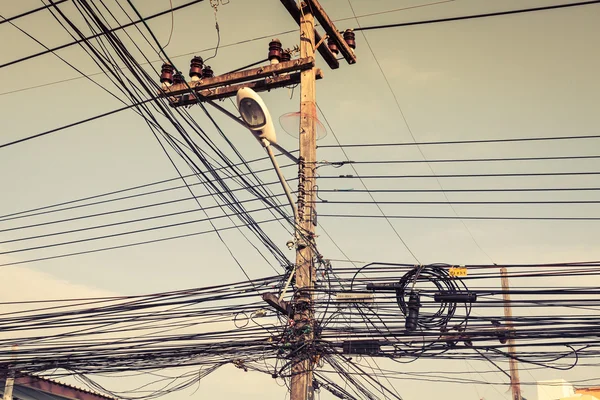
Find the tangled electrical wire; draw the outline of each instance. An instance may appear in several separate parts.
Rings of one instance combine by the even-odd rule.
[[[7,350],[0,354],[0,367],[18,374],[73,375],[100,391],[109,392],[88,376],[92,374],[115,374],[196,368],[202,369],[157,380],[159,387],[166,378],[169,389],[160,388],[126,391],[113,396],[132,399],[152,398],[187,387],[228,363],[245,372],[258,371],[288,382],[294,374],[292,367],[295,358],[311,359],[316,366],[315,385],[345,399],[377,399],[380,391],[387,397],[400,398],[398,394],[384,387],[379,380],[398,373],[367,368],[352,355],[409,362],[422,358],[441,360],[486,360],[496,363],[515,356],[506,352],[506,338],[515,339],[519,362],[556,369],[572,368],[577,362],[599,356],[600,318],[600,289],[574,280],[600,274],[600,264],[511,265],[511,275],[519,282],[511,290],[513,308],[533,310],[535,315],[517,314],[512,320],[513,329],[501,324],[505,302],[499,289],[497,266],[468,266],[470,276],[461,279],[450,275],[446,264],[422,265],[371,263],[358,269],[320,260],[322,277],[314,288],[312,310],[317,322],[314,343],[298,345],[294,338],[307,327],[295,327],[288,313],[261,310],[266,306],[259,296],[281,292],[294,266],[265,232],[251,213],[265,211],[277,222],[291,221],[276,197],[229,140],[202,104],[198,106],[225,144],[224,151],[186,109],[171,109],[164,99],[155,99],[158,89],[156,77],[143,68],[108,21],[115,18],[103,2],[73,0],[73,5],[98,40],[87,40],[82,29],[55,7],[48,8],[116,87],[116,97],[139,113],[175,167],[166,149],[171,149],[190,167],[192,174],[228,220],[242,222],[233,228],[247,227],[270,257],[287,270],[283,275],[220,286],[141,296],[15,304],[22,309],[2,312],[0,345]],[[184,188],[198,204],[198,212],[207,212],[177,166]],[[264,209],[249,209],[247,201],[261,202]],[[124,31],[139,54],[148,60],[138,44]],[[471,315],[475,295],[479,314]],[[238,191],[251,195],[251,200],[241,200]],[[342,299],[339,293],[364,295]],[[19,348],[8,352],[8,347],[16,342]],[[101,235],[78,240],[101,240]],[[36,250],[32,247],[13,250],[20,252]],[[210,217],[212,232],[219,232]],[[237,160],[230,159],[227,154],[235,154]],[[342,378],[348,385],[337,384]],[[125,64],[124,73],[118,63]]]
[[[442,328],[446,329],[451,325],[455,327],[466,325],[471,308],[471,303],[467,301],[463,303],[465,312],[460,321],[452,323],[460,300],[456,302],[457,296],[468,291],[464,282],[458,278],[451,277],[448,271],[449,264],[434,264],[426,266],[418,266],[403,275],[396,287],[396,300],[401,311],[408,319],[410,312],[410,297],[417,293],[421,296],[426,296],[433,300],[437,297],[441,300],[434,302],[440,305],[437,310],[420,313],[415,320],[415,325],[425,329],[437,329]],[[417,290],[421,284],[428,284],[436,289]]]
[[[155,386],[150,390],[119,392],[101,391],[123,399],[142,399],[159,397],[169,391],[159,388],[167,382],[172,390],[186,388],[224,365],[231,365],[243,372],[259,371],[287,384],[294,375],[292,368],[295,359],[310,359],[315,365],[315,380],[320,388],[348,399],[378,399],[378,391],[383,389],[389,398],[401,398],[391,388],[381,389],[379,379],[392,378],[399,372],[372,370],[367,361],[381,358],[404,363],[420,359],[486,361],[498,372],[510,357],[531,368],[573,369],[576,364],[589,365],[600,353],[600,288],[584,284],[592,277],[600,274],[600,263],[506,266],[513,282],[509,291],[515,316],[509,321],[503,316],[506,292],[499,287],[500,274],[496,265],[465,266],[469,276],[452,277],[449,273],[451,266],[440,264],[417,266],[406,264],[370,263],[359,269],[333,261],[322,266],[321,277],[314,290],[315,342],[298,343],[296,329],[289,316],[268,307],[260,296],[280,291],[283,275],[224,285],[136,296],[2,303],[0,336],[0,368],[14,372],[15,376],[40,374],[47,377],[77,376],[85,384],[99,391],[103,387],[94,382],[93,375],[120,377],[125,373],[146,373]],[[417,330],[407,330],[397,292],[414,290],[424,296]],[[468,293],[477,296],[477,301],[464,307],[461,302],[445,298],[443,307],[435,299],[435,295],[462,296],[468,287]],[[507,338],[515,340],[516,356],[507,351]],[[416,374],[415,379],[433,379],[433,372]],[[194,368],[195,372],[169,374],[182,368]],[[351,385],[338,385],[341,378]],[[410,309],[410,300],[405,300],[406,310]],[[464,379],[464,383],[474,383],[473,379]],[[436,376],[451,379],[440,372]],[[156,379],[158,370],[163,377]]]

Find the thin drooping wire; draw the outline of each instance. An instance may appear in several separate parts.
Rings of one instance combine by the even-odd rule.
[[[10,22],[23,17],[45,10],[52,5],[46,5],[39,7],[19,14],[11,17],[5,18],[1,21],[0,20],[0,25],[4,24],[5,23]],[[68,0],[55,0],[54,4],[58,5],[67,1]]]
[[[191,147],[191,144],[190,145]]]
[[[30,259],[15,261],[11,261],[0,264],[0,267],[19,265],[69,257],[82,255],[127,248],[143,245],[159,243],[172,240],[176,240],[186,238],[213,233],[214,233],[214,229],[200,231],[184,234],[173,235],[165,237],[124,244],[120,245],[108,246],[87,250],[77,251],[50,256],[40,257]],[[229,227],[217,228],[219,232],[229,231],[235,229],[244,228],[280,221],[285,219],[281,218],[274,218],[258,221],[254,221],[252,224],[248,223],[237,224]]]
[[[399,100],[390,83],[368,40],[365,33],[361,32],[366,44],[374,59],[384,79],[389,90],[393,97],[402,119],[410,135],[413,142],[416,143],[416,139],[411,127],[401,106]],[[472,241],[479,250],[493,263],[491,256],[484,250],[474,236],[472,231],[462,219],[460,222],[469,235]],[[442,193],[446,201],[454,214],[458,217],[458,213],[450,201],[447,195],[443,190],[442,184],[438,178],[435,178],[440,189],[442,189]],[[348,3],[359,27],[360,27],[360,23],[353,8],[351,0],[348,0]],[[423,160],[428,160],[420,147],[420,146],[416,146]],[[433,175],[436,175],[430,163],[425,163]]]
[[[234,323],[236,316],[257,309],[253,285],[263,293],[281,278],[277,276],[255,281],[138,296],[61,300],[54,302],[32,303],[34,308],[3,311],[0,328],[17,334],[22,344],[19,359],[24,372],[35,374],[58,362],[68,369],[48,376],[63,376],[93,373],[100,374],[200,366],[204,368],[243,360],[246,369],[270,374],[286,342],[265,346],[266,339],[274,334],[266,323],[247,325],[216,329],[214,324]],[[371,304],[340,304],[327,308],[331,318],[326,318],[318,350],[322,358],[333,369],[318,368],[314,377],[333,393],[351,393],[350,398],[380,398],[381,391],[394,398],[402,397],[380,382],[404,379],[470,384],[505,385],[509,383],[462,378],[463,371],[419,371],[407,373],[397,369],[374,368],[370,371],[341,351],[345,341],[368,337],[380,343],[393,344],[368,357],[387,358],[397,362],[410,357],[418,359],[475,361],[483,358],[497,365],[506,360],[507,355],[490,325],[504,311],[503,291],[494,287],[499,275],[496,265],[466,265],[470,275],[462,279],[479,299],[472,306],[481,308],[479,314],[471,317],[470,329],[461,332],[452,345],[452,328],[446,338],[436,331],[411,334],[404,331],[402,341],[395,340],[395,332],[402,332],[403,320],[398,314],[396,302],[377,290]],[[578,286],[576,276],[585,279],[600,273],[600,262],[505,266],[511,270],[513,308],[526,307],[537,310],[537,315],[516,316],[514,321],[521,362],[540,367],[559,369],[570,369],[580,360],[594,360],[600,352],[597,343],[600,326],[598,312],[571,308],[578,305],[600,306],[600,287]],[[337,294],[352,275],[356,291],[371,282],[382,284],[396,282],[414,264],[375,264],[358,277],[356,268],[339,268],[339,280],[330,287],[315,287],[316,293],[333,291]],[[165,370],[156,382],[172,382],[162,389],[143,391],[138,387],[124,393],[123,398],[152,398],[160,393],[186,387],[187,380],[173,381]],[[430,314],[432,290],[422,289],[422,312]],[[326,296],[314,304],[318,313],[332,301]],[[172,330],[186,326],[205,327],[192,334]],[[346,390],[335,384],[336,375],[347,380]],[[11,360],[9,353],[0,356],[0,365]],[[448,268],[452,266],[437,264],[422,267]],[[352,327],[344,323],[353,316],[365,316],[353,319]],[[426,341],[426,346],[412,346],[411,342]],[[289,369],[283,368],[280,376],[290,377]],[[67,330],[56,334],[49,333],[52,328]],[[10,343],[15,337],[9,337],[0,344]],[[495,370],[484,370],[480,374],[493,374]],[[472,344],[463,347],[462,340]]]
[[[410,248],[406,242],[402,237],[396,228],[389,219],[385,218],[385,214],[382,208],[378,204],[377,206],[378,210],[385,219],[390,227],[402,244],[415,260],[418,263],[420,263],[419,259]],[[319,104],[317,104],[317,108],[323,117],[328,127],[335,139],[338,144],[340,143],[338,138],[324,113]],[[367,192],[369,190],[366,184],[362,179],[363,178],[357,177]],[[347,160],[351,160],[343,147],[340,147],[343,153]],[[359,176],[358,172],[351,163],[350,165],[357,176]],[[368,192],[369,196],[374,203],[375,199],[371,192]]]
[[[11,61],[0,65],[0,69],[50,53],[70,47],[80,43],[101,37],[104,33],[100,33],[89,36],[85,36],[75,41],[54,47],[49,50],[46,50]],[[205,0],[191,0],[188,3],[177,6],[172,9],[167,9],[147,17],[146,20],[157,18],[175,11],[180,10],[201,2]],[[140,23],[140,20],[134,22],[122,25],[112,29],[110,33],[116,32],[122,30]],[[57,2],[53,2],[52,7],[56,9]]]
[[[419,8],[423,8],[449,3],[456,1],[457,0],[441,0],[433,2],[398,8],[377,12],[363,14],[356,16],[335,19],[334,22],[338,22],[360,18],[370,17],[380,15],[384,15],[402,11],[410,10]]]
[[[281,252],[281,251],[271,240],[268,236],[261,232],[262,239],[265,245],[275,254],[279,255],[281,260],[284,260],[288,267],[292,264],[286,258]],[[207,112],[203,104],[198,100],[198,94],[190,89],[191,94],[196,97],[197,102],[203,110],[207,116],[208,116],[218,129],[222,136],[236,153],[241,160],[242,158],[239,153],[218,127],[211,116]],[[144,25],[145,24],[150,34],[155,42],[158,42],[155,36],[144,21]],[[129,0],[127,1],[137,14],[140,19],[142,17]],[[167,55],[165,52],[165,56],[170,63],[174,65]],[[298,232],[299,235],[304,235],[304,232]],[[281,209],[274,209],[277,211],[281,212]],[[290,220],[293,225],[293,221]]]
[[[171,42],[174,30],[174,18],[173,1],[171,0],[169,0],[171,11],[171,26],[169,36],[167,42],[162,48],[163,50],[167,48]]]
[[[326,145],[319,145],[318,148],[335,148],[339,147],[350,148],[363,147],[367,148],[372,147],[394,147],[417,146],[440,145],[462,145],[479,144],[502,143],[532,142],[545,141],[562,141],[577,140],[600,139],[600,135],[592,135],[555,136],[537,137],[525,137],[509,138],[487,139],[458,140],[450,141],[409,142],[383,143],[364,143],[348,144]]]
[[[364,164],[398,164],[441,163],[446,163],[497,162],[538,161],[545,161],[556,160],[560,161],[565,160],[577,160],[600,159],[600,155],[576,155],[568,156],[541,156],[519,157],[503,157],[481,158],[445,159],[402,160],[382,160],[378,159],[366,160],[362,159],[357,161],[353,160],[335,161],[323,161],[319,163],[320,165],[338,167],[351,164],[359,165]]]
[[[358,28],[354,30],[359,30],[380,29],[388,27],[394,27],[407,26],[445,22],[464,19],[471,19],[478,16],[465,16],[463,17],[456,17],[448,19],[441,19],[425,21],[417,21],[413,22]],[[226,47],[233,46],[250,42],[257,40],[261,40],[297,32],[297,30],[288,30],[280,32],[253,38],[221,46],[220,47]],[[72,78],[11,91],[0,93],[0,96],[7,94],[16,93],[21,91],[33,89],[70,81],[81,78]],[[374,13],[358,15],[358,18],[398,11],[410,8],[421,7],[444,3],[444,1],[410,7],[385,11],[378,13]],[[183,57],[202,52],[217,49],[213,47],[179,55],[173,58]],[[565,4],[564,7],[571,7],[596,3],[597,1],[591,2],[583,2],[579,3]],[[21,60],[15,60],[15,62],[21,62],[47,53],[42,52],[27,57]],[[173,11],[187,6],[204,0],[196,0],[182,6],[174,7]],[[76,43],[70,43],[51,49],[54,51],[71,46]],[[334,20],[334,22],[350,19],[354,19],[356,17],[348,17]],[[521,11],[517,10],[512,13],[536,11],[536,9]],[[163,15],[171,11],[167,10],[158,14]],[[550,6],[550,8],[562,8],[558,7]],[[481,18],[489,15],[483,14]],[[446,0],[449,2],[455,0]],[[489,16],[494,16],[494,14],[490,14]]]
[[[217,16],[218,8],[218,3],[213,3],[211,0],[211,5],[213,9],[215,24],[215,28],[217,36],[217,43],[214,49],[215,50],[214,55],[213,55],[209,57],[204,60],[205,64],[208,61],[217,57],[218,52],[220,45],[221,40],[220,29]]]
[[[183,174],[179,170],[177,166],[171,158],[162,144],[156,135],[155,136],[159,142],[163,150],[169,159],[173,167],[175,168],[187,189],[192,196],[196,202],[200,210],[209,218],[205,208],[199,203],[199,198],[195,196],[186,180],[183,178]],[[238,230],[244,237],[248,242],[269,265],[274,269],[274,268],[269,262],[259,249],[248,239],[241,229]],[[248,279],[250,279],[233,253],[233,251],[226,244],[225,246],[233,259],[234,259],[240,268],[244,273]],[[193,171],[195,166],[191,160],[187,159],[186,158],[186,161]],[[134,40],[126,33],[129,38],[138,50],[143,54],[142,50],[136,45]],[[216,228],[212,223],[212,220],[208,219],[216,232],[218,237],[222,240],[222,239]],[[160,45],[154,35],[152,35],[157,45],[161,46]],[[188,141],[188,147],[191,151],[192,143]],[[115,21],[117,21],[112,14],[110,10],[106,9],[111,15]],[[119,6],[124,13],[128,15],[126,11],[119,5]],[[230,215],[224,214],[233,222],[233,221]],[[196,129],[203,130],[197,124],[196,125]],[[181,156],[181,148],[177,151]],[[136,27],[139,33],[143,35],[141,31]],[[152,44],[147,40],[148,44],[152,47]],[[271,249],[275,246],[271,243]],[[264,236],[263,234],[263,243],[265,243]],[[194,149],[201,152],[203,152],[199,149]],[[184,139],[189,140],[184,135]],[[128,16],[131,22],[133,20]],[[146,57],[146,60],[149,64],[149,61]],[[221,205],[217,206],[222,209]],[[191,116],[188,115],[191,121]],[[164,50],[161,51],[164,53]],[[139,12],[138,15],[139,18]],[[194,126],[191,127],[194,128]]]
[[[404,219],[444,220],[456,220],[460,219],[471,220],[508,221],[589,221],[600,221],[600,217],[578,217],[562,216],[558,217],[554,216],[488,216],[484,215],[476,216],[463,216],[429,215],[393,215],[387,214],[385,216],[374,214],[334,214],[324,213],[319,215],[320,217],[329,218],[366,218],[364,219],[377,218]]]
[[[390,24],[360,27],[353,29],[356,31],[363,31],[385,29],[397,27],[401,27],[423,25],[467,20],[485,18],[503,16],[537,12],[571,8],[591,5],[600,4],[600,0],[592,0],[588,1],[560,4],[531,8],[504,11],[489,13],[471,15],[454,17],[429,20],[410,22]]]
[[[122,348],[116,351],[105,350],[98,346],[98,341],[94,339],[68,342],[68,349],[50,346],[44,352],[23,354],[25,369],[32,371],[51,364],[44,364],[45,360],[65,360],[75,367],[91,373],[152,368],[159,366],[181,367],[186,361],[190,365],[215,365],[219,362],[231,362],[237,358],[256,357],[258,353],[263,360],[265,352],[275,359],[277,349],[265,344],[267,335],[264,329],[253,328],[245,330],[233,329],[226,331],[204,333],[199,335],[170,337],[165,336],[142,339],[138,336],[129,349]],[[560,340],[568,343],[574,341],[590,343],[597,342],[598,328],[597,320],[578,319],[580,326],[576,328],[567,328],[555,329],[548,337],[546,332],[540,332],[537,325],[533,328],[529,327],[522,331],[524,342],[536,339],[543,345],[548,345],[549,340]],[[364,372],[357,370],[352,374],[345,371],[343,376],[353,383],[352,390],[361,398],[374,398],[367,385],[373,383],[359,381],[358,377],[365,376]],[[573,295],[584,292],[560,287],[552,290],[532,290],[528,288],[522,289],[539,300],[541,295],[568,296],[568,301],[572,301]],[[324,333],[324,342],[331,341],[339,351],[342,343],[337,339],[344,330],[331,325]],[[378,300],[379,313],[398,325],[398,314],[384,308],[390,302],[383,298]],[[438,345],[439,351],[430,356],[439,359],[465,356],[466,352],[458,348],[451,356],[447,349],[442,350]],[[121,313],[118,318],[126,318],[137,323],[148,314],[146,309],[135,308],[125,311],[137,313],[124,317]],[[553,357],[557,359],[574,353],[580,356],[597,357],[598,352],[579,350],[567,353],[559,353],[554,350]],[[87,320],[95,323],[108,323],[106,309]],[[592,302],[580,302],[585,305],[598,304],[598,290],[588,289],[586,294]],[[370,325],[357,327],[354,337],[361,335],[377,333]],[[388,274],[383,276],[370,276],[380,280],[395,280],[399,271],[388,270]],[[39,316],[25,318],[19,322],[45,327],[41,320],[36,320]],[[69,322],[61,321],[60,324],[72,325],[85,323],[79,313]],[[547,326],[551,323],[556,324],[555,320],[536,318],[524,322],[531,324],[539,324],[542,320]],[[232,288],[232,294],[245,290],[244,295],[249,296],[248,292],[252,290],[252,285]],[[479,291],[482,307],[488,305],[490,293]],[[529,353],[549,363],[550,357],[545,353],[530,351]],[[499,359],[505,358],[506,354],[492,351],[490,358]],[[232,313],[239,309],[229,305],[225,309],[221,308],[219,311]],[[161,321],[156,329],[161,329],[168,323],[182,316],[180,315],[169,321]],[[213,299],[195,300],[199,304],[209,305]],[[493,305],[498,311],[503,303],[497,298]],[[545,303],[549,307],[559,303],[555,298]],[[200,340],[212,341],[207,346],[197,345]],[[399,356],[387,350],[390,357]],[[343,357],[334,361],[338,366]],[[577,322],[569,315],[569,322]],[[72,356],[75,351],[79,352],[77,357]],[[374,319],[367,319],[368,323],[373,323]],[[164,340],[173,340],[170,345]],[[248,310],[250,306],[245,306],[242,310]],[[6,325],[12,321],[3,320]],[[480,320],[481,325],[488,320]],[[430,357],[426,352],[422,357]],[[171,390],[164,386],[163,391]],[[324,297],[329,302],[331,297]],[[30,340],[39,341],[38,337]],[[193,344],[185,341],[194,340]],[[110,310],[116,312],[123,309]],[[540,277],[538,271],[535,277]],[[493,292],[496,297],[499,292]],[[350,310],[342,313],[354,312]],[[417,336],[414,340],[421,340]],[[69,357],[62,357],[67,353]],[[470,277],[475,280],[477,276]],[[436,334],[433,339],[440,336]],[[214,308],[211,312],[217,312]],[[113,339],[110,343],[115,344]]]
[[[428,175],[424,174],[406,175],[353,175],[349,174],[333,175],[323,175],[318,177],[322,179],[417,179],[432,178],[436,179],[445,178],[479,178],[502,177],[542,177],[571,176],[593,176],[600,175],[600,171],[558,171],[554,172],[535,172],[513,173],[508,172],[496,173],[480,173],[458,174],[434,174]]]

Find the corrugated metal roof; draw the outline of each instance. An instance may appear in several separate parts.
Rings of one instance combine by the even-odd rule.
[[[40,376],[27,375],[15,378],[15,385],[33,389],[57,396],[65,399],[80,400],[118,400],[118,399],[90,390],[78,387]],[[4,388],[4,384],[1,384],[0,391]]]

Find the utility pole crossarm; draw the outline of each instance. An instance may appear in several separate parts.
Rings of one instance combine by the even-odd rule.
[[[293,318],[293,313],[289,303],[283,300],[279,300],[275,294],[271,293],[266,293],[262,295],[263,300],[281,314]]]
[[[257,92],[262,92],[284,87],[295,85],[300,83],[300,73],[294,73],[272,77],[267,77],[263,79],[249,82],[223,86],[209,89],[201,89],[203,86],[197,86],[193,89],[196,95],[189,93],[189,89],[185,90],[188,92],[177,96],[170,97],[171,101],[171,106],[176,107],[194,104],[199,101],[218,100],[230,97],[234,97],[239,89],[244,88],[250,88]],[[322,79],[323,75],[321,69],[316,69],[316,79]]]
[[[329,17],[323,9],[318,0],[306,0],[309,4],[315,16],[329,37],[335,41],[341,53],[349,64],[354,64],[357,60],[353,50],[346,42]],[[320,39],[314,39],[318,41]]]
[[[317,49],[323,58],[331,69],[335,69],[339,68],[339,62],[336,57],[329,49],[326,45],[322,45]],[[302,13],[295,0],[280,0],[282,4],[287,10],[294,20],[300,25]],[[321,37],[319,33],[313,28],[315,43],[321,42]]]
[[[281,75],[292,72],[298,72],[308,69],[312,69],[315,65],[314,57],[307,57],[298,59],[236,72],[221,75],[196,81],[186,83],[174,84],[164,89],[164,96],[169,96],[181,94],[188,92],[190,88],[194,90],[201,90],[214,88],[239,83],[243,83],[258,79]]]
[[[288,317],[289,329],[285,339],[291,351],[287,357],[290,361],[290,400],[314,400],[314,390],[317,384],[314,378],[314,369],[323,351],[320,347],[320,329],[315,319],[314,289],[316,282],[316,264],[320,258],[316,248],[315,231],[317,224],[316,204],[317,124],[316,80],[321,79],[324,73],[315,66],[315,53],[317,49],[332,70],[340,67],[337,57],[339,51],[350,64],[356,63],[354,33],[348,29],[341,35],[323,9],[318,0],[302,0],[298,4],[296,0],[280,0],[300,27],[300,58],[291,61],[291,52],[283,49],[279,40],[273,39],[269,44],[268,65],[214,76],[213,70],[198,55],[191,59],[189,72],[190,82],[168,62],[163,63],[160,78],[161,88],[157,96],[168,100],[172,108],[206,102],[249,129],[266,149],[294,213],[294,240],[296,255],[294,268],[290,272],[289,279],[282,294],[278,297],[272,293],[264,293],[263,300],[279,313]],[[294,85],[300,83],[299,151],[297,157],[278,145],[271,116],[262,99],[255,92]],[[271,148],[276,148],[298,165],[298,187],[296,204]],[[214,101],[236,95],[240,119]],[[294,291],[291,300],[282,300],[293,279]],[[315,30],[315,16],[327,34],[324,38]]]
[[[259,92],[299,84],[301,72],[308,69],[313,70],[315,66],[314,57],[307,57],[264,66],[225,74],[213,77],[209,77],[190,82],[176,83],[165,87],[159,92],[159,96],[169,98],[172,107],[180,107],[195,104],[199,101],[209,101],[235,96],[239,89],[247,87]],[[316,79],[320,79],[324,76],[320,69],[316,69]]]

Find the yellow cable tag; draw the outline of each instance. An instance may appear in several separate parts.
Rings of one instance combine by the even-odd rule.
[[[452,277],[466,277],[468,273],[467,270],[467,268],[463,266],[458,266],[460,267],[451,267],[449,270],[449,275]]]

